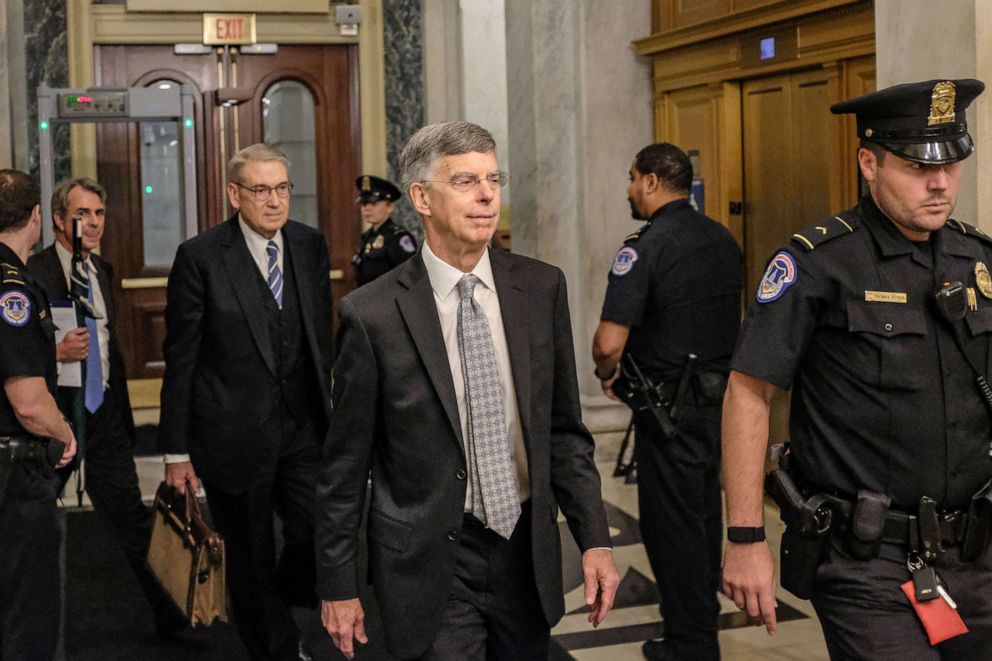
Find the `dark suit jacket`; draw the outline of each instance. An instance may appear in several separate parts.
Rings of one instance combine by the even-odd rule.
[[[211,486],[232,494],[242,493],[253,481],[262,449],[275,442],[279,435],[277,366],[267,322],[262,289],[257,285],[261,275],[249,252],[236,215],[224,223],[182,243],[178,249],[168,283],[164,351],[166,366],[161,397],[159,450],[165,453],[188,453],[198,474]],[[289,220],[282,230],[299,294],[301,315],[307,346],[315,368],[323,409],[317,432],[324,433],[329,407],[332,324],[328,254],[321,232]]]
[[[124,416],[125,425],[131,444],[135,442],[135,429],[128,391],[125,363],[117,340],[116,329],[117,310],[113,298],[113,269],[109,262],[102,259],[99,255],[91,254],[91,258],[96,267],[97,278],[104,300],[108,316],[109,344],[109,360],[110,372],[108,382],[109,387]],[[40,252],[30,257],[28,261],[28,269],[42,284],[51,301],[69,300],[69,287],[54,243]],[[57,395],[59,408],[67,417],[71,417],[73,395],[77,389],[59,387]]]
[[[422,655],[436,635],[453,576],[466,491],[466,461],[454,388],[433,293],[421,254],[342,299],[338,359],[334,366],[333,411],[318,481],[317,522],[318,593],[324,599],[344,599],[358,596],[357,537],[369,471],[372,477],[372,499],[368,523],[369,572],[384,621],[387,646],[398,657]],[[503,319],[529,465],[532,517],[530,534],[537,587],[549,627],[559,620],[564,610],[557,511],[560,506],[581,549],[611,546],[597,471],[593,461],[594,442],[582,423],[564,275],[558,269],[532,259],[500,251],[489,251]]]

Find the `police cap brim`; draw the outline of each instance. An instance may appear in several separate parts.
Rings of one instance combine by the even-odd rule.
[[[921,143],[902,144],[886,142],[877,142],[880,146],[896,155],[908,160],[926,164],[932,164],[936,165],[954,163],[965,159],[971,155],[975,149],[974,141],[968,133],[950,140]]]

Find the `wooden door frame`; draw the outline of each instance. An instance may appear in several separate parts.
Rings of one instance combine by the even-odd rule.
[[[361,171],[384,177],[388,176],[384,73],[384,56],[382,0],[355,0],[361,7],[363,20],[357,36],[343,36],[331,13],[315,18],[314,14],[257,14],[257,41],[289,45],[358,45],[358,92],[357,96],[360,139]],[[67,0],[68,86],[78,88],[93,87],[95,79],[94,45],[164,45],[178,43],[200,43],[202,39],[202,15],[198,13],[128,12],[124,4],[92,4],[91,0]],[[96,131],[93,125],[75,124],[70,127],[72,176],[96,176]]]

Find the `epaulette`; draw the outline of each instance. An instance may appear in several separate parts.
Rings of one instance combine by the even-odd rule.
[[[23,278],[24,277],[19,268],[3,261],[0,265],[0,269],[2,269],[2,284],[16,284],[25,285]]]
[[[650,224],[645,224],[640,228],[626,237],[623,242],[625,246],[626,245],[639,239],[646,229],[650,227]]]
[[[859,225],[851,214],[845,213],[819,222],[792,235],[792,240],[808,251],[812,251],[818,246],[835,238],[855,232]]]
[[[964,235],[979,239],[987,243],[992,244],[992,238],[985,232],[979,228],[955,219],[948,219],[947,226]]]

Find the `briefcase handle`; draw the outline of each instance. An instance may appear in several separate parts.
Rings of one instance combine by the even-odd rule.
[[[178,523],[186,529],[178,532],[188,535],[193,545],[197,546],[204,545],[208,548],[211,562],[215,564],[221,562],[223,555],[223,539],[221,535],[210,528],[204,520],[200,505],[189,480],[187,479],[185,493],[181,493],[174,487],[163,481],[159,486],[156,495],[156,507],[163,509],[175,515],[180,521],[167,517],[174,525]]]

